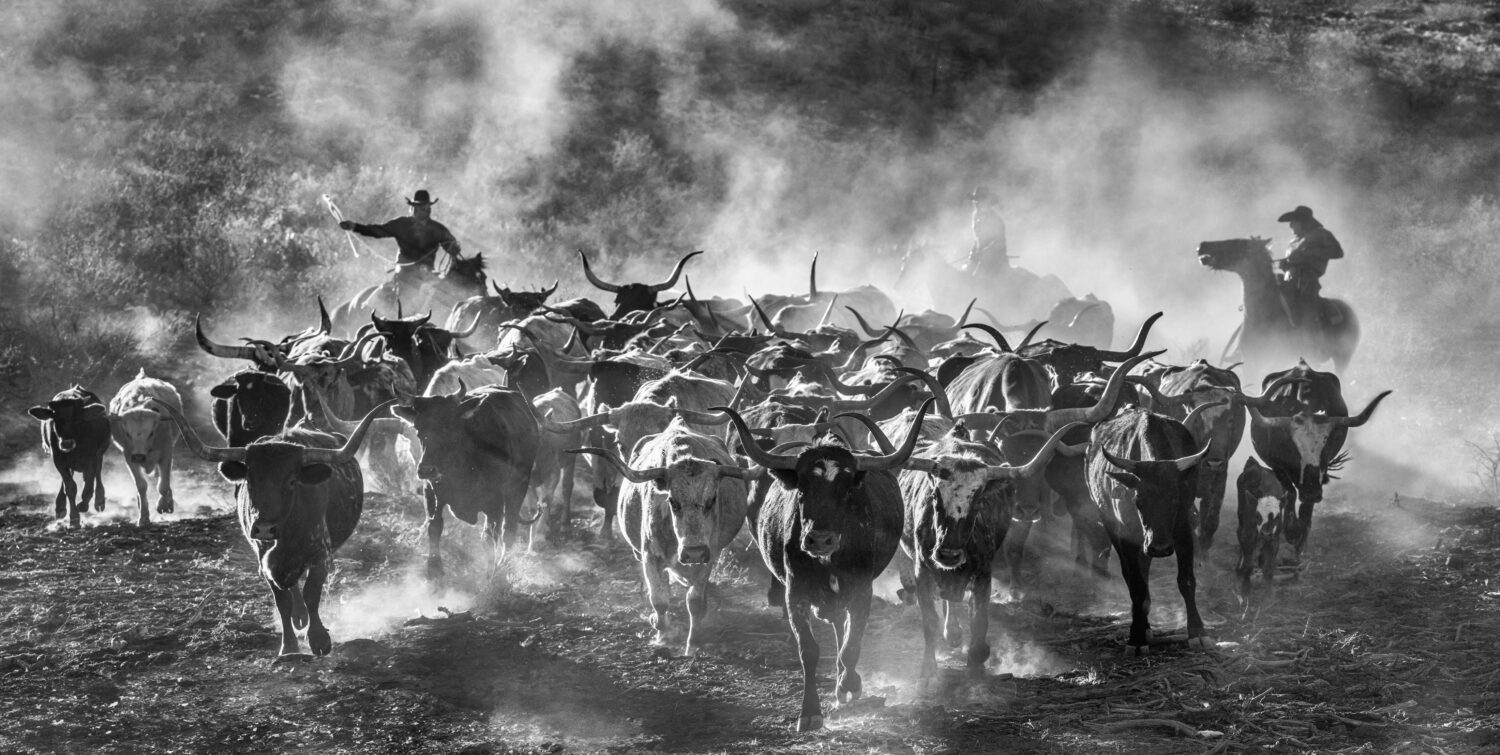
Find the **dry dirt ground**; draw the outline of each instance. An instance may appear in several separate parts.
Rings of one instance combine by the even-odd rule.
[[[175,515],[143,532],[127,521],[134,497],[116,480],[107,511],[76,531],[59,530],[51,519],[50,473],[27,468],[0,490],[0,753],[209,752],[405,753],[622,752],[834,753],[1115,752],[1500,752],[1500,650],[1496,650],[1500,516],[1491,508],[1454,508],[1341,485],[1317,513],[1310,572],[1243,615],[1230,587],[1232,532],[1221,536],[1202,604],[1220,645],[1210,652],[1169,645],[1143,660],[1122,657],[1126,602],[1119,584],[1088,586],[1050,563],[1037,566],[1030,600],[991,607],[995,658],[987,681],[968,682],[957,657],[948,658],[940,691],[914,694],[921,630],[914,607],[878,605],[861,662],[868,697],[815,734],[793,733],[800,673],[779,613],[764,606],[764,577],[753,556],[741,553],[720,563],[705,651],[691,660],[650,646],[637,568],[625,553],[582,536],[554,550],[510,558],[497,576],[487,570],[477,530],[448,520],[449,583],[432,589],[420,579],[421,522],[416,498],[370,494],[361,528],[341,552],[323,613],[336,641],[333,655],[309,663],[272,664],[278,643],[271,603],[228,510],[229,487],[190,461]],[[1152,570],[1157,626],[1182,627],[1171,562]],[[1041,555],[1064,536],[1066,524],[1047,523],[1034,546]]]

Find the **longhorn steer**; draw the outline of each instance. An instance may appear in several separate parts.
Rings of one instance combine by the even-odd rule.
[[[150,522],[147,501],[147,474],[157,473],[157,513],[170,513],[175,509],[171,481],[173,450],[179,431],[156,405],[164,404],[182,412],[182,402],[177,390],[167,382],[146,376],[143,368],[134,379],[122,386],[110,403],[109,416],[112,435],[116,446],[124,456],[137,488],[138,526],[147,526]]]
[[[490,386],[468,393],[462,389],[450,395],[414,397],[409,405],[393,406],[393,413],[416,429],[423,450],[417,474],[425,483],[429,578],[437,578],[443,571],[440,547],[444,505],[463,521],[472,525],[484,513],[486,537],[502,556],[514,537],[516,524],[532,525],[519,517],[538,451],[538,429],[530,403],[521,392]]]
[[[209,447],[196,435],[178,409],[167,404],[155,404],[176,422],[188,447],[202,459],[219,463],[224,476],[235,483],[239,521],[244,535],[255,553],[259,574],[272,592],[283,632],[279,656],[286,658],[300,654],[295,630],[306,629],[309,646],[315,655],[327,655],[332,649],[331,638],[319,615],[322,593],[335,551],[348,539],[357,525],[363,508],[363,479],[354,456],[373,420],[389,405],[383,405],[368,413],[347,440],[343,436],[297,427],[241,447]]]
[[[961,422],[944,436],[920,449],[899,476],[906,510],[902,547],[913,564],[917,600],[922,616],[925,651],[919,676],[924,685],[933,681],[937,673],[935,650],[940,629],[935,600],[940,597],[948,601],[949,612],[968,590],[972,594],[970,639],[966,662],[971,675],[982,676],[991,651],[987,638],[991,582],[991,561],[1005,540],[1015,501],[1014,480],[1037,475],[1047,464],[1064,433],[1082,423],[1071,423],[1057,430],[1027,464],[1017,467],[1004,464],[993,445],[970,441]],[[956,646],[961,640],[955,631],[947,631],[948,644]],[[951,612],[947,626],[957,630]]]
[[[688,657],[696,653],[695,636],[706,612],[710,572],[720,553],[742,528],[746,511],[746,478],[752,476],[751,470],[737,465],[721,439],[694,431],[676,417],[662,433],[644,437],[628,465],[612,452],[597,448],[579,449],[612,462],[625,477],[618,503],[620,534],[641,564],[647,599],[653,609],[654,644],[665,645],[671,590],[667,575],[687,586],[686,602],[690,618],[684,652]]]
[[[534,291],[514,291],[508,288],[500,288],[491,281],[490,285],[496,296],[474,296],[454,304],[443,328],[452,331],[458,330],[465,323],[473,323],[477,325],[476,331],[492,338],[498,333],[498,327],[505,322],[524,318],[543,304],[559,288],[556,281],[551,288]],[[494,343],[476,343],[460,338],[454,342],[471,351],[483,351],[493,347]]]
[[[669,278],[661,283],[651,284],[638,283],[620,284],[609,283],[597,277],[592,270],[586,254],[580,250],[579,255],[586,277],[594,286],[602,290],[616,294],[615,302],[617,307],[611,318],[618,319],[631,312],[638,311],[648,311],[658,306],[657,295],[675,285],[686,263],[693,257],[703,253],[702,251],[691,252],[679,260]]]
[[[776,481],[768,495],[758,523],[757,544],[774,579],[773,590],[784,585],[781,601],[798,644],[803,674],[803,695],[797,730],[806,731],[822,728],[823,719],[815,681],[819,650],[810,622],[813,617],[832,623],[838,648],[835,666],[835,693],[838,704],[862,695],[862,680],[856,669],[872,597],[872,581],[886,568],[900,545],[903,517],[901,491],[892,470],[901,467],[910,456],[920,433],[909,431],[907,442],[893,454],[878,456],[857,455],[829,435],[794,456],[767,452],[754,442],[750,429],[734,411],[718,407],[730,416],[751,459],[767,469]],[[917,415],[917,427],[930,407],[931,399]]]
[[[1391,391],[1380,392],[1357,417],[1349,417],[1338,377],[1332,373],[1315,371],[1303,360],[1296,367],[1267,375],[1264,380],[1265,391],[1261,405],[1250,404],[1252,444],[1256,453],[1279,478],[1284,487],[1294,490],[1300,502],[1296,517],[1286,521],[1285,534],[1299,562],[1309,534],[1314,506],[1323,498],[1323,486],[1332,479],[1329,472],[1342,466],[1345,457],[1341,453],[1349,428],[1362,426],[1371,418],[1378,405]]]
[[[1208,453],[1209,443],[1194,453],[1195,439],[1182,423],[1140,408],[1131,408],[1095,426],[1088,455],[1087,470],[1090,492],[1117,555],[1130,596],[1132,621],[1125,653],[1130,656],[1147,654],[1151,635],[1148,619],[1150,599],[1148,578],[1150,559],[1177,555],[1177,585],[1185,603],[1189,646],[1203,648],[1210,644],[1197,608],[1191,512],[1198,464]]]
[[[69,527],[79,527],[81,511],[85,511],[91,497],[96,511],[103,512],[105,504],[105,492],[101,474],[103,459],[110,442],[110,423],[107,409],[93,393],[76,384],[70,388],[58,393],[48,403],[29,408],[29,415],[41,421],[42,448],[51,458],[61,480],[55,501],[55,514],[58,519],[67,514]],[[80,473],[84,484],[81,501],[73,477],[74,472]]]

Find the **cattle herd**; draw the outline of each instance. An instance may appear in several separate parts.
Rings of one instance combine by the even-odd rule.
[[[334,551],[358,530],[368,469],[381,485],[420,490],[425,500],[428,579],[442,579],[444,511],[484,528],[495,565],[510,547],[541,548],[570,528],[576,466],[603,512],[600,539],[622,541],[638,560],[656,643],[698,650],[713,566],[738,535],[748,532],[771,575],[767,598],[788,620],[804,670],[798,731],[822,726],[813,618],[833,625],[837,703],[861,697],[859,659],[875,579],[889,568],[899,574],[902,598],[919,604],[925,641],[920,680],[935,680],[937,641],[962,642],[962,601],[972,600],[967,652],[968,672],[984,675],[993,572],[1017,595],[1025,591],[1026,534],[1053,506],[1072,520],[1071,557],[1085,573],[1107,574],[1113,549],[1132,604],[1126,654],[1143,655],[1150,649],[1148,570],[1155,558],[1175,557],[1190,647],[1210,644],[1195,603],[1195,571],[1208,563],[1234,454],[1248,423],[1254,452],[1237,479],[1238,593],[1251,601],[1254,578],[1303,562],[1315,505],[1342,462],[1347,431],[1368,421],[1388,390],[1351,417],[1336,376],[1301,363],[1264,376],[1258,393],[1246,393],[1233,367],[1165,364],[1143,347],[1160,312],[1143,323],[1127,350],[1109,350],[1112,314],[1102,336],[1076,342],[1037,337],[1040,321],[1013,347],[999,323],[980,321],[972,301],[959,318],[933,311],[905,315],[879,289],[818,290],[815,273],[808,293],[738,300],[671,293],[695,253],[682,258],[664,282],[617,284],[600,279],[583,256],[582,271],[593,286],[616,295],[612,315],[587,298],[549,302],[558,285],[530,292],[497,288],[422,299],[452,312],[447,322],[362,308],[391,299],[369,290],[299,334],[226,346],[196,326],[196,341],[208,354],[251,363],[211,388],[212,421],[224,444],[212,445],[193,431],[176,388],[142,372],[107,403],[77,384],[31,410],[60,479],[55,513],[76,528],[91,499],[97,512],[106,504],[100,469],[112,440],[136,480],[138,523],[149,524],[148,475],[157,476],[155,510],[173,511],[171,472],[177,439],[234,485],[239,521],[274,600],[282,631],[280,658],[299,658],[299,630],[316,656],[333,650],[318,610]],[[1109,308],[1093,298],[1072,301],[1059,334],[1091,332],[1086,321]],[[687,627],[670,626],[672,582],[686,586]]]

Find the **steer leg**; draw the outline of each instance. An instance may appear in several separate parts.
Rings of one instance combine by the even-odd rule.
[[[321,620],[319,608],[328,570],[328,560],[332,559],[329,553],[329,559],[319,561],[310,567],[303,591],[304,599],[309,618],[307,635],[310,647],[314,655],[321,656],[328,655],[332,650],[331,636]]]
[[[169,451],[159,455],[161,460],[157,468],[158,476],[157,495],[157,513],[172,513],[175,509],[175,500],[171,485],[172,456]]]
[[[669,624],[670,584],[664,572],[664,563],[660,557],[644,552],[640,559],[646,596],[652,610],[651,624],[655,633],[652,641],[652,645],[663,646],[667,644],[666,634]]]
[[[1196,592],[1195,553],[1190,531],[1186,531],[1177,536],[1176,558],[1177,562],[1177,584],[1185,606],[1189,647],[1205,649],[1211,646],[1196,603]]]
[[[982,679],[985,675],[985,665],[991,654],[991,648],[988,642],[989,606],[992,582],[989,568],[975,569],[972,585],[970,635],[967,657],[967,668],[970,675]]]
[[[1126,650],[1126,656],[1139,656],[1148,654],[1151,635],[1149,624],[1150,596],[1148,580],[1148,560],[1140,546],[1118,540],[1115,545],[1122,573],[1126,582],[1131,602],[1131,623]]]
[[[444,519],[441,504],[437,501],[435,492],[431,484],[427,483],[424,487],[426,517],[426,533],[428,548],[426,571],[428,580],[435,580],[441,578],[443,574],[443,565],[441,557],[440,545],[444,526]]]
[[[937,591],[935,581],[929,569],[918,570],[916,578],[916,600],[921,614],[924,643],[924,652],[919,674],[919,688],[925,692],[930,691],[937,679],[938,669],[936,658],[936,650],[940,629],[940,621],[936,607]]]
[[[856,669],[862,650],[862,642],[868,620],[872,598],[872,584],[866,581],[851,589],[847,610],[847,626],[839,652],[839,674],[836,687],[836,697],[842,704],[862,697],[862,678]]]
[[[961,614],[963,602],[943,599],[944,621],[943,636],[948,646],[955,649],[961,647],[963,643],[963,634]]]
[[[1204,493],[1200,501],[1197,546],[1198,563],[1208,570],[1210,552],[1216,532],[1220,523],[1227,482],[1227,460],[1206,460],[1207,468],[1199,472],[1207,477],[1201,484]]]
[[[63,462],[54,457],[54,464],[60,476],[60,484],[55,500],[55,513],[57,518],[68,517],[69,526],[75,528],[80,527],[80,510],[77,484],[74,480],[72,470]],[[88,505],[85,499],[83,508]]]
[[[1313,511],[1316,503],[1304,499],[1299,503],[1295,520],[1297,524],[1296,533],[1293,535],[1288,527],[1289,539],[1294,548],[1295,555],[1299,564],[1303,561],[1304,550],[1310,533]]]
[[[1013,600],[1018,602],[1024,598],[1025,588],[1022,583],[1022,569],[1026,548],[1026,543],[1033,525],[1030,519],[1012,519],[1010,526],[1002,545],[1003,557],[1010,575],[1010,591]]]
[[[136,486],[138,510],[137,526],[144,527],[150,525],[149,511],[147,500],[148,480],[143,466],[133,462],[126,462]]]
[[[689,629],[684,654],[692,657],[697,651],[697,633],[707,614],[707,598],[710,585],[709,579],[714,558],[710,557],[710,565],[692,567],[686,598],[686,602],[689,614]]]
[[[789,620],[798,646],[803,675],[803,699],[796,731],[805,732],[823,728],[823,718],[818,696],[816,674],[819,657],[819,650],[810,621],[811,606],[805,597],[792,594],[790,585],[786,599]]]
[[[280,620],[282,635],[279,656],[293,656],[299,654],[300,649],[293,624],[293,618],[296,602],[291,590],[274,587],[271,588]]]

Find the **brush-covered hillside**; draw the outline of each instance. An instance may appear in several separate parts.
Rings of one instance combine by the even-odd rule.
[[[27,430],[22,408],[76,381],[105,394],[140,368],[184,380],[195,314],[267,338],[311,323],[317,294],[333,303],[384,277],[394,245],[339,233],[324,195],[350,218],[375,223],[406,213],[403,198],[427,187],[468,253],[484,253],[495,281],[522,288],[561,280],[563,294],[588,294],[574,251],[586,249],[607,278],[653,277],[667,259],[696,248],[708,251],[691,275],[699,292],[792,291],[811,252],[821,250],[827,284],[893,284],[902,253],[914,247],[956,257],[966,240],[968,191],[984,184],[1000,195],[1017,263],[1112,301],[1123,325],[1165,308],[1160,333],[1185,357],[1217,354],[1237,318],[1238,284],[1198,266],[1192,251],[1200,240],[1261,235],[1284,247],[1287,231],[1273,219],[1296,204],[1312,205],[1350,252],[1325,278],[1326,291],[1349,298],[1366,325],[1358,368],[1371,383],[1408,387],[1436,369],[1470,384],[1490,368],[1500,222],[1500,6],[1495,3],[1021,0],[674,0],[643,4],[434,2],[21,0],[0,16],[0,146],[0,406],[5,437]],[[1495,410],[1466,410],[1477,433]],[[930,306],[921,292],[905,290],[903,305]]]

